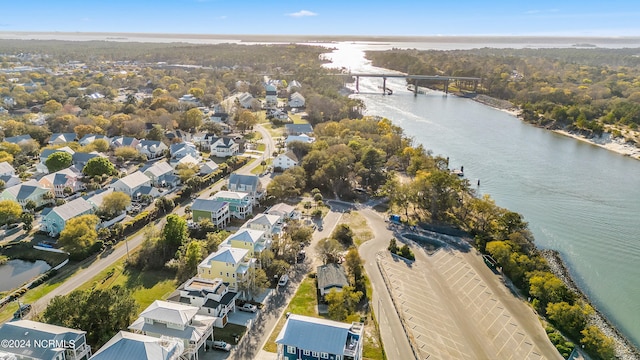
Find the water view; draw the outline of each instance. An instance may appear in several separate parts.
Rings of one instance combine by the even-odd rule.
[[[34,278],[52,268],[45,261],[39,260],[33,262],[15,259],[9,261],[5,264],[0,266],[0,286],[0,292],[9,291],[17,288]]]
[[[640,269],[635,265],[640,257],[640,222],[636,219],[640,209],[640,188],[636,185],[640,175],[640,162],[592,145],[523,123],[513,116],[469,100],[433,91],[415,97],[407,90],[404,79],[387,79],[387,86],[395,92],[392,96],[380,96],[382,79],[360,78],[360,98],[366,103],[367,114],[387,117],[426,148],[449,157],[452,168],[463,166],[466,177],[475,186],[480,179],[479,193],[492,195],[498,205],[523,214],[528,222],[539,247],[558,250],[569,267],[574,278],[596,306],[635,344],[640,344]],[[372,66],[364,58],[365,44],[340,44],[337,51],[328,55],[334,66],[343,67],[354,72],[390,72]]]

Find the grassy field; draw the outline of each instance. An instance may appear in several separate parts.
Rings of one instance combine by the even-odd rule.
[[[346,213],[342,216],[341,223],[348,224],[354,233],[354,243],[358,246],[374,237],[372,232],[369,227],[365,219],[358,212],[353,211]]]
[[[54,267],[66,260],[68,256],[65,254],[39,250],[33,248],[34,243],[30,241],[20,241],[22,242],[8,244],[0,248],[0,253],[11,259],[19,259],[28,261],[43,260],[52,267]]]
[[[265,169],[267,167],[273,163],[273,159],[272,158],[268,158],[267,160],[266,158],[266,164],[263,168],[263,166],[259,166],[255,168],[251,171],[251,173],[257,175],[262,173]],[[263,143],[262,145],[264,145]]]
[[[20,298],[20,303],[25,304],[33,303],[35,301],[39,299],[61,285],[66,279],[66,277],[54,277],[54,278],[33,289],[30,290]],[[18,301],[13,301],[0,310],[0,323],[4,322],[12,318],[14,313],[18,308]],[[37,315],[37,312],[43,311],[45,309],[37,309],[33,308],[32,312]]]
[[[95,276],[77,289],[83,290],[92,288],[99,289],[107,289],[116,286],[120,286],[130,290],[139,307],[140,311],[144,309],[154,301],[160,299],[165,299],[177,288],[178,284],[173,273],[166,271],[141,271],[134,269],[126,269],[124,265],[125,258],[119,260],[111,266]]]
[[[270,123],[266,123],[262,125],[265,129],[269,131],[272,137],[282,137],[284,133],[284,127],[283,125],[279,126],[274,126],[274,125]]]
[[[317,291],[315,281],[316,280],[307,276],[302,282],[299,287],[284,313],[290,312],[294,314],[316,317],[321,317],[317,311]],[[283,327],[286,320],[285,316],[282,316],[271,334],[264,348],[265,351],[273,352],[277,352],[277,346],[275,343],[275,339]]]
[[[301,118],[300,114],[290,114],[289,116],[293,121],[294,124],[306,124],[310,123],[308,121]]]
[[[232,345],[237,345],[235,339],[236,334],[240,340],[248,329],[245,326],[237,325],[238,324],[227,323],[224,328],[214,328],[214,340],[222,340]]]

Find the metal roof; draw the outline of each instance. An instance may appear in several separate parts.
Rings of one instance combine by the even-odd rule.
[[[80,197],[60,206],[54,208],[51,213],[55,213],[61,218],[66,221],[73,218],[84,214],[93,210],[94,209],[93,205],[86,200],[84,198]]]
[[[260,240],[264,236],[264,231],[244,228],[245,229],[240,229],[235,233],[231,235],[227,238],[228,241],[235,240],[235,241],[248,242],[254,244]]]
[[[133,189],[142,185],[148,182],[150,182],[150,178],[146,175],[139,171],[137,171],[133,173],[118,180],[128,187],[129,189]]]
[[[78,347],[85,343],[84,338],[86,332],[79,330],[28,320],[17,320],[19,321],[8,322],[0,327],[0,339],[10,339],[15,341],[30,340],[32,345],[36,341],[47,341],[52,340],[69,344],[73,340]],[[55,347],[37,346],[29,347],[3,347],[1,351],[36,359],[51,360],[55,359],[57,355],[65,350]]]
[[[191,207],[191,211],[205,211],[209,212],[214,213],[218,211],[228,205],[229,203],[224,201],[207,199],[201,199],[197,198],[194,202]]]
[[[188,324],[198,311],[197,307],[158,300],[156,300],[140,314],[140,317],[150,319],[177,324],[185,325]]]
[[[305,350],[321,352],[326,352],[330,354],[343,355],[344,351],[352,324],[323,319],[291,314],[276,339],[276,343],[291,346]]]
[[[178,359],[184,349],[184,344],[181,339],[165,337],[161,338],[154,337],[122,331],[120,331],[98,350],[90,359],[93,360],[118,360],[125,359],[148,360],[171,360]]]

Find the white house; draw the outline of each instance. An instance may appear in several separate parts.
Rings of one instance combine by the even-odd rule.
[[[257,175],[245,175],[236,173],[232,173],[229,177],[228,182],[228,187],[229,191],[238,192],[244,192],[248,193],[254,205],[257,205],[264,194],[262,186],[260,179]]]
[[[305,106],[305,98],[298,92],[293,92],[295,93],[291,94],[288,103],[289,107],[294,108],[301,108]]]
[[[283,221],[289,219],[300,219],[301,213],[294,208],[296,207],[283,203],[279,203],[274,205],[265,211],[265,214],[276,215],[280,217]]]
[[[200,169],[200,174],[203,175],[207,175],[212,173],[218,170],[219,166],[218,165],[215,161],[211,160],[206,162],[205,162]]]
[[[184,350],[184,344],[182,340],[171,337],[153,337],[124,331],[120,331],[115,335],[96,352],[89,360],[123,360],[125,353],[127,358],[139,360],[179,360]]]
[[[12,165],[5,161],[4,162],[0,162],[0,176],[5,175],[15,175],[15,170]]]
[[[267,106],[276,106],[277,104],[277,87],[271,84],[269,84],[265,86],[265,101]]]
[[[149,159],[154,159],[160,157],[164,155],[164,151],[168,149],[166,145],[160,141],[146,140],[142,140],[137,144],[136,148]]]
[[[238,293],[229,290],[221,278],[208,279],[204,278],[195,277],[188,280],[178,288],[177,294],[169,297],[169,301],[172,301],[199,307],[199,314],[217,317],[214,326],[222,328],[227,324],[228,318],[228,314],[235,311],[235,301],[238,297]]]
[[[288,151],[285,153],[281,154],[274,159],[273,164],[274,168],[278,168],[282,170],[285,170],[298,165],[299,161],[296,155],[292,151]]]
[[[242,92],[244,93],[238,94],[237,99],[242,108],[249,109],[251,108],[254,102],[254,97],[250,94],[246,92]]]
[[[123,192],[127,194],[132,197],[141,187],[145,186],[150,187],[151,185],[151,179],[146,175],[139,171],[133,173],[118,180],[110,185],[110,187],[117,191]]]
[[[0,349],[0,358],[9,360],[13,359],[20,360],[26,359],[51,360],[83,360],[91,356],[91,349],[86,340],[86,332],[79,330],[28,320],[19,320],[5,323],[0,328],[0,338],[3,342],[3,346]],[[5,346],[5,340],[8,340],[20,346]],[[58,346],[50,346],[47,344],[55,344]]]
[[[172,188],[180,184],[180,178],[173,174],[173,167],[166,161],[162,160],[146,166],[140,169],[146,176],[150,178],[152,185],[158,187],[168,187]]]
[[[285,145],[287,145],[291,143],[292,142],[297,141],[310,144],[314,142],[316,139],[305,134],[301,134],[303,135],[289,135],[285,140]]]
[[[194,144],[190,142],[182,142],[180,143],[171,144],[170,151],[172,162],[176,162],[185,156],[190,155],[194,158],[200,161],[201,157],[200,153]]]
[[[213,134],[206,134],[200,143],[201,147],[205,150],[209,150],[213,156],[220,157],[228,157],[236,155],[239,153],[239,145],[232,138],[228,137],[217,137]]]
[[[132,331],[141,334],[160,338],[166,336],[181,339],[184,345],[183,357],[188,359],[197,358],[197,353],[204,345],[206,340],[209,338],[213,341],[213,325],[215,321],[215,317],[198,314],[199,308],[194,306],[164,301],[156,300],[139,315],[141,316],[128,327]]]

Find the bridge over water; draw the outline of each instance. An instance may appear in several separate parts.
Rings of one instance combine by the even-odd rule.
[[[473,84],[473,91],[476,92],[478,83],[480,82],[481,78],[473,77],[465,77],[442,75],[422,75],[400,74],[391,74],[359,73],[350,73],[345,74],[356,78],[355,86],[357,91],[359,91],[359,78],[364,77],[383,78],[383,94],[387,94],[386,81],[387,78],[402,78],[414,80],[414,95],[418,94],[418,80],[433,81],[440,81],[444,83],[444,92],[448,94],[448,89],[450,81],[461,81]]]

